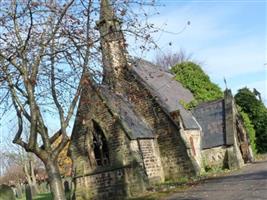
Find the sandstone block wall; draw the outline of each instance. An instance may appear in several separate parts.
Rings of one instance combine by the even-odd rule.
[[[139,140],[138,140],[143,161],[145,170],[147,175],[150,182],[151,183],[158,182],[162,182],[164,179],[164,175],[162,166],[160,158],[159,150],[158,148],[157,141],[152,139],[141,139]]]
[[[125,167],[109,170],[99,173],[94,173],[84,176],[76,177],[75,182],[76,191],[75,194],[75,200],[89,200],[93,199],[104,200],[110,199],[111,200],[124,199],[128,196],[136,195],[143,191],[144,191],[145,185],[144,181],[142,180],[142,176],[144,176],[139,169],[138,166],[125,166]]]
[[[202,135],[202,131],[200,130],[187,130],[181,129],[181,133],[184,138],[185,138],[187,145],[188,149],[186,150],[189,151],[190,159],[191,157],[192,162],[194,162],[195,169],[198,174],[202,172],[201,171],[205,170],[203,169],[202,156],[202,150],[201,145],[202,141],[201,139]]]
[[[203,167],[206,168],[217,167],[221,168],[228,167],[227,149],[227,147],[223,146],[218,146],[220,147],[209,148],[211,149],[206,149],[202,150]]]
[[[82,97],[79,108],[80,112],[78,112],[76,119],[72,136],[72,141],[70,149],[71,155],[73,162],[75,189],[75,193],[76,199],[86,200],[89,199],[116,199],[131,195],[137,192],[141,192],[145,189],[146,175],[144,170],[140,152],[138,148],[136,149],[123,129],[117,117],[113,116],[106,106],[95,92],[88,89],[86,99]],[[96,166],[90,164],[89,155],[93,150],[92,131],[93,127],[92,120],[99,124],[103,131],[107,141],[109,153],[110,163],[105,166]]]
[[[128,91],[127,95],[129,100],[133,105],[133,109],[138,113],[139,113],[155,132],[157,139],[160,155],[160,157],[164,173],[165,179],[174,179],[178,178],[182,176],[189,176],[195,173],[193,165],[189,157],[185,144],[180,135],[179,126],[177,126],[165,112],[157,102],[155,98],[151,94],[138,79],[138,77],[133,76],[129,76],[128,80],[123,82]]]
[[[140,120],[144,120],[153,129],[156,139],[145,139],[131,140],[121,125],[118,116],[114,116],[105,103],[94,90],[89,86],[84,89],[80,102],[72,136],[71,153],[74,165],[74,173],[76,189],[75,194],[77,199],[88,199],[92,198],[103,199],[115,196],[122,198],[144,190],[148,181],[151,183],[160,182],[164,180],[176,179],[185,176],[189,176],[194,174],[194,168],[179,130],[179,125],[177,126],[162,109],[154,98],[147,89],[132,76],[130,76],[132,79],[124,84],[128,92],[127,96],[132,105],[133,110],[141,116]],[[92,165],[92,158],[89,157],[92,153],[93,139],[92,132],[93,126],[92,119],[101,127],[106,139],[108,145],[110,165],[106,166],[98,166]]]

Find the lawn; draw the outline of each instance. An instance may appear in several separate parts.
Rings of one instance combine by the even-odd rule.
[[[33,200],[52,200],[52,198],[51,193],[44,193],[42,194],[38,194],[35,198],[34,196]],[[16,200],[26,200],[26,197],[22,198]]]
[[[43,194],[39,194],[32,199],[34,200],[52,200],[52,196],[51,193],[41,193]],[[24,198],[18,198],[15,200],[26,200],[26,197],[22,197]],[[71,199],[69,198],[70,194],[71,193],[66,193],[67,199]]]
[[[40,194],[33,199],[35,200],[52,200],[52,196],[51,193],[43,193],[45,194]]]

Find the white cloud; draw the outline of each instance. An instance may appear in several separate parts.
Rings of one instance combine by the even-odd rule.
[[[201,5],[192,4],[185,6],[177,5],[173,5],[173,8],[168,7],[163,11],[161,15],[153,18],[152,22],[159,26],[167,22],[166,30],[172,32],[178,32],[183,28],[187,21],[191,21],[191,25],[186,28],[182,33],[175,35],[164,33],[156,35],[159,39],[158,43],[163,51],[171,49],[173,53],[181,48],[185,49],[188,53],[193,53],[193,57],[203,63],[203,68],[210,76],[212,80],[220,84],[224,88],[222,79],[225,77],[229,82],[228,86],[232,88],[234,91],[245,86],[252,88],[256,88],[261,92],[264,99],[267,99],[266,95],[266,74],[267,66],[263,65],[267,62],[266,58],[267,54],[266,25],[262,24],[261,28],[256,28],[257,23],[263,23],[264,19],[256,21],[247,11],[251,10],[246,6],[227,6]],[[147,59],[152,60],[156,52],[151,52],[146,55]],[[247,17],[252,22],[246,22],[243,17]],[[167,46],[170,41],[174,44],[171,47]],[[265,80],[263,80],[262,73],[265,73]],[[257,77],[251,78],[252,75]]]
[[[262,45],[262,41],[258,38],[254,37],[247,37],[228,44],[215,47],[211,47],[203,50],[197,53],[198,57],[204,58],[205,66],[204,66],[208,73],[216,78],[221,77],[232,77],[236,76],[240,74],[244,74],[252,72],[264,71],[265,56],[264,51],[265,53],[264,45]]]

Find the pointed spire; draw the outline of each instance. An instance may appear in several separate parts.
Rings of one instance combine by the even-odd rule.
[[[127,52],[123,33],[121,29],[121,24],[119,20],[116,16],[111,4],[110,4],[109,0],[101,0],[100,7],[100,19],[97,25],[100,33],[100,36],[103,66],[104,68],[103,83],[110,86],[110,87],[120,93],[123,89],[122,82],[125,78],[127,71],[127,61],[126,56]]]
[[[119,30],[120,32],[120,23],[118,19],[115,14],[111,4],[110,4],[109,0],[101,0],[100,7],[100,19],[98,23],[97,24],[98,29],[99,27],[100,33],[105,31],[106,34],[113,30]],[[111,29],[112,28],[114,29]]]
[[[114,11],[113,11],[109,2],[109,0],[101,0],[100,11],[100,21],[105,20],[111,20],[115,18],[114,13]]]

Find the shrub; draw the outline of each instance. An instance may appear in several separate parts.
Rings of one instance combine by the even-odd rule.
[[[219,86],[211,82],[209,76],[202,70],[200,66],[192,62],[183,62],[179,64],[178,64],[173,67],[172,66],[171,72],[175,74],[175,79],[180,82],[183,86],[190,90],[193,94],[198,103],[210,101],[218,99],[223,97],[223,93],[219,87]]]
[[[258,153],[257,152],[256,141],[256,137],[254,127],[250,119],[249,118],[248,114],[241,110],[241,108],[237,109],[239,110],[239,114],[241,115],[242,119],[243,122],[246,130],[249,136],[251,148],[252,148],[254,154]]]

